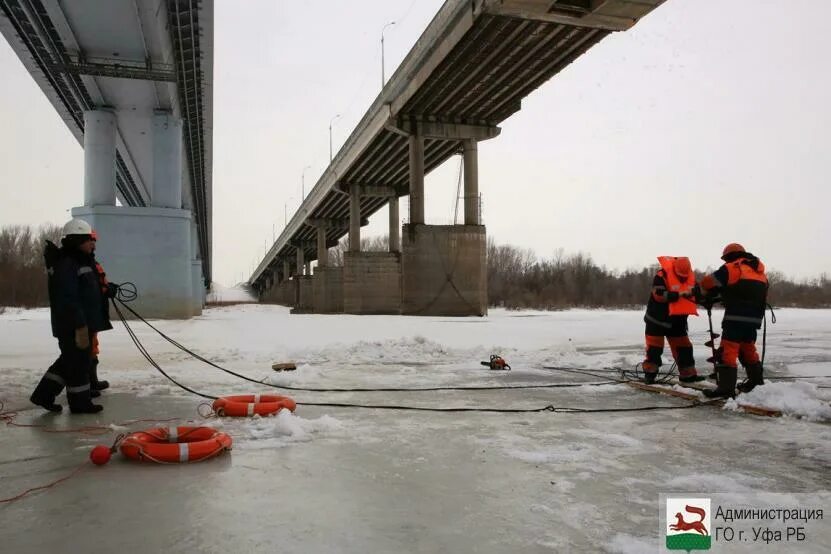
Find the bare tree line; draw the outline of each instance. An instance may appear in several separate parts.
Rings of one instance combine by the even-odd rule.
[[[487,247],[488,294],[491,306],[513,309],[538,309],[555,310],[576,307],[609,308],[640,307],[646,302],[657,265],[636,270],[614,271],[595,264],[590,256],[584,253],[566,254],[560,249],[549,259],[538,259],[533,251],[509,245],[498,245],[490,238]],[[59,243],[60,227],[53,225],[44,225],[38,228],[16,225],[0,227],[0,306],[38,307],[48,305],[43,250],[46,239]],[[814,279],[798,281],[787,279],[781,272],[771,271],[768,275],[771,284],[770,303],[780,307],[831,307],[831,280],[826,274]],[[378,236],[361,239],[361,251],[388,251],[388,236]],[[343,266],[344,253],[348,251],[348,240],[344,239],[330,252],[330,264]]]
[[[38,228],[20,225],[0,227],[0,306],[36,307],[48,305],[48,297],[43,252],[46,240],[51,240],[58,245],[61,234],[61,227],[54,225],[43,225]]]
[[[566,255],[561,248],[549,259],[537,259],[533,251],[508,245],[499,245],[489,239],[487,260],[489,301],[491,305],[511,309],[564,309],[573,307],[610,308],[639,307],[646,303],[658,265],[635,270],[615,271],[596,265],[588,254],[580,253]],[[797,282],[788,279],[780,272],[773,271],[768,273],[770,285],[769,303],[779,307],[801,307],[812,308],[831,307],[831,279],[824,274],[818,278]],[[697,273],[699,279],[705,274]]]

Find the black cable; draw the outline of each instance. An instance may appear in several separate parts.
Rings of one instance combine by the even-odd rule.
[[[677,365],[674,361],[673,363],[668,371],[664,373],[658,371],[652,384],[669,384],[677,375],[676,369]],[[641,382],[645,379],[641,376],[641,371],[643,363],[639,362],[635,366],[633,370],[621,370],[621,376],[627,381],[632,381]]]
[[[128,306],[124,305],[132,314],[151,328],[169,343],[198,360],[219,370],[236,377],[253,383],[279,389],[306,392],[412,392],[435,391],[466,390],[492,390],[546,388],[568,388],[587,385],[594,386],[612,383],[616,381],[596,383],[524,385],[506,386],[460,387],[399,388],[363,388],[337,389],[294,387],[286,385],[277,385],[254,379],[218,365],[187,348],[165,334]],[[595,376],[602,379],[608,379],[608,376]]]
[[[186,391],[204,398],[215,400],[217,397],[198,392],[178,382],[165,372],[155,361],[143,345],[127,322],[126,319],[116,303],[117,302],[113,302],[113,306],[120,319],[134,344],[142,355],[148,362],[153,367],[174,384]]]
[[[131,302],[137,299],[138,296],[137,287],[134,283],[130,282],[125,282],[121,284],[115,284],[118,288],[117,287],[115,298],[122,302]]]
[[[437,408],[391,405],[370,405],[347,403],[329,403],[297,402],[297,405],[331,407],[347,407],[371,409],[380,409],[414,411],[445,412],[479,412],[502,413],[529,413],[550,412],[566,414],[577,413],[608,413],[688,409],[709,404],[706,402],[697,402],[684,405],[666,406],[650,406],[623,408],[599,408],[595,409],[560,407],[549,405],[542,408],[517,409],[497,408]]]
[[[351,403],[331,403],[297,402],[298,405],[326,407],[346,407],[370,409],[380,409],[437,412],[470,412],[493,413],[537,413],[542,412],[571,413],[611,413],[687,409],[706,404],[701,402],[696,402],[680,406],[649,406],[626,408],[601,408],[595,409],[563,407],[559,408],[549,405],[542,408],[519,409],[499,408],[436,408],[393,405],[371,405]],[[146,360],[165,377],[183,390],[204,398],[215,400],[217,397],[198,392],[178,382],[165,372],[152,358],[128,324],[123,314],[114,301],[113,303],[116,311],[134,343]],[[221,367],[199,356],[165,335],[128,306],[121,301],[125,308],[142,321],[153,329],[170,343],[191,355],[195,358],[225,372],[259,384],[264,384]]]

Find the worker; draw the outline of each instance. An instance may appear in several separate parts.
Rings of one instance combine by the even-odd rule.
[[[704,380],[706,378],[698,375],[695,365],[692,344],[688,336],[688,315],[697,315],[697,309],[695,300],[696,290],[695,276],[688,257],[662,256],[658,258],[660,267],[653,279],[653,284],[644,319],[645,323],[646,357],[642,364],[644,375],[644,382],[648,384],[654,383],[661,365],[665,339],[669,344],[674,359],[678,367],[680,382],[687,383]]]
[[[69,408],[72,413],[98,413],[104,408],[92,402],[89,378],[92,334],[112,328],[104,308],[106,304],[94,266],[92,230],[88,223],[79,219],[73,219],[64,225],[61,249],[48,241],[44,254],[47,269],[52,333],[58,340],[60,355],[43,376],[30,398],[33,403],[53,412],[60,412],[63,407],[56,403],[56,398],[65,386]]]
[[[740,392],[749,392],[759,385],[764,385],[762,364],[756,348],[757,331],[761,328],[767,304],[768,283],[763,262],[738,243],[730,243],[723,250],[721,259],[725,262],[718,270],[702,279],[701,286],[705,301],[719,297],[724,306],[721,342],[716,362],[717,388],[704,393],[710,398],[721,398],[734,397],[737,380],[738,362],[742,363],[748,377],[739,387]]]

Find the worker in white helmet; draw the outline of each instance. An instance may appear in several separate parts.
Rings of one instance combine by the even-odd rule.
[[[53,336],[59,340],[60,356],[44,375],[30,398],[33,403],[53,412],[59,412],[63,409],[56,401],[56,397],[66,387],[68,403],[71,413],[98,413],[104,408],[92,403],[90,382],[91,340],[92,334],[112,328],[106,308],[106,299],[102,291],[94,264],[92,230],[89,224],[79,219],[73,219],[64,226],[60,248],[48,241],[44,254],[48,276],[48,286]]]

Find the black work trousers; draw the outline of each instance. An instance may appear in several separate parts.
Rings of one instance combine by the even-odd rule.
[[[83,406],[91,402],[89,377],[91,358],[91,345],[84,349],[77,348],[74,334],[70,336],[64,336],[58,337],[60,355],[50,367],[43,376],[35,392],[36,396],[42,399],[53,401],[66,386],[68,406]]]

